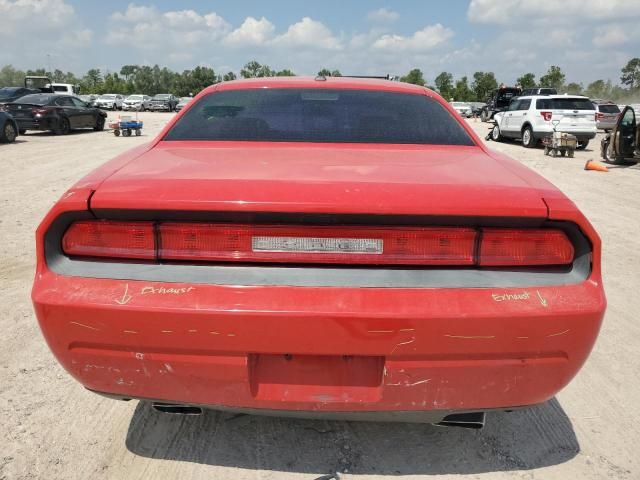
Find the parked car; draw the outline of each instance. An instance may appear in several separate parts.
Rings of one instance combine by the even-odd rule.
[[[482,110],[485,105],[486,105],[485,102],[469,102],[472,108],[472,112],[473,116],[480,116]]]
[[[19,134],[19,129],[17,123],[9,113],[0,110],[0,143],[11,143],[15,141]]]
[[[151,96],[135,94],[127,97],[123,102],[122,109],[127,111],[129,110],[144,111],[150,108],[151,104]]]
[[[179,101],[176,106],[175,110],[178,111],[182,110],[192,99],[193,101],[193,97],[181,97],[179,100]]]
[[[464,102],[459,102],[453,101],[455,102],[450,102],[451,106],[462,116],[468,118],[472,116],[473,115],[472,108],[468,103]]]
[[[520,96],[526,96],[547,95],[554,95],[558,93],[555,88],[543,87],[532,88],[524,89],[520,94]]]
[[[495,114],[495,125],[491,133],[492,139],[498,141],[504,138],[521,138],[523,146],[530,148],[536,146],[543,137],[551,135],[554,130],[574,134],[578,139],[578,149],[585,149],[591,139],[596,136],[597,130],[595,116],[596,114],[594,104],[585,96],[551,95],[549,96],[538,96],[520,97],[513,100],[506,111]]]
[[[633,107],[628,106],[623,109],[617,120],[611,133],[607,133],[601,141],[601,157],[611,163],[617,164],[636,163],[640,160],[640,130],[637,119],[636,112]]]
[[[35,89],[31,89],[22,87],[4,87],[0,89],[0,110],[5,104],[16,100],[26,95],[35,93],[39,93],[39,91]]]
[[[487,122],[493,119],[494,115],[499,112],[506,110],[509,106],[512,99],[520,95],[521,91],[518,87],[501,87],[493,92],[480,112],[480,117],[483,122]]]
[[[94,103],[96,107],[104,109],[118,110],[122,110],[124,100],[124,96],[119,94],[103,94],[95,99]]]
[[[66,95],[73,95],[78,96],[80,93],[80,89],[79,85],[76,85],[64,83],[52,83],[51,88],[55,94]]]
[[[285,79],[274,77],[220,83],[205,90],[183,114],[172,118],[158,138],[101,166],[63,195],[37,230],[37,266],[32,295],[39,326],[59,362],[89,390],[122,399],[147,399],[162,411],[198,413],[205,407],[304,417],[401,420],[482,425],[484,410],[530,406],[549,400],[570,381],[584,363],[598,335],[606,304],[601,275],[601,241],[589,222],[559,189],[520,163],[488,148],[439,95],[420,86],[382,80],[330,77]]]
[[[620,108],[615,104],[611,102],[604,102],[600,103],[594,102],[593,101],[596,113],[596,124],[598,129],[602,129],[606,132],[614,128],[620,114]]]
[[[174,95],[170,94],[158,94],[152,97],[150,109],[157,111],[159,110],[164,111],[174,111],[178,103],[178,99]]]
[[[98,97],[98,95],[92,94],[88,95],[79,95],[78,98],[79,98],[85,103],[90,106],[96,106],[95,101]]]
[[[97,108],[89,106],[74,96],[45,93],[26,95],[12,103],[7,104],[6,109],[14,118],[18,125],[20,134],[24,134],[27,130],[49,130],[57,134],[68,134],[72,129],[91,128],[97,131],[103,131],[107,114],[103,111]]]

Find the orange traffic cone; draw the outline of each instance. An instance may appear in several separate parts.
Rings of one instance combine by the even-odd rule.
[[[586,170],[590,170],[604,172],[608,172],[608,170],[607,166],[599,162],[597,162],[592,160],[588,160],[585,165],[584,169]]]

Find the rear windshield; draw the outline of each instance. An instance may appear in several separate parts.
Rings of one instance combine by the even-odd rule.
[[[596,110],[593,104],[589,99],[583,98],[572,98],[537,99],[537,109],[554,110]]]
[[[154,97],[154,98],[161,99],[169,99],[170,97],[170,95],[168,94],[159,94]]]
[[[253,89],[228,91],[210,94],[197,101],[166,135],[165,140],[185,140],[306,142],[465,145],[475,145],[460,123],[456,120],[437,102],[423,95],[361,90],[317,89]]]
[[[614,104],[601,104],[598,106],[598,110],[603,113],[620,113],[620,110],[618,106]]]
[[[5,88],[0,88],[0,98],[6,98],[10,97],[14,95],[18,92],[19,88],[17,87],[3,87]]]
[[[104,94],[106,95],[102,95],[98,98],[103,99],[113,99],[117,96],[114,94]]]
[[[48,103],[53,96],[50,94],[30,94],[32,95],[27,95],[17,99],[14,103],[30,104],[39,105],[44,105]]]

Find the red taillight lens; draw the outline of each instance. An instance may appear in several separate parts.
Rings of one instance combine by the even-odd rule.
[[[479,266],[525,266],[548,265],[563,265],[570,264],[574,257],[574,247],[563,231],[557,230],[527,230],[505,229],[483,229],[480,245]]]
[[[410,265],[472,265],[474,261],[474,246],[477,233],[473,229],[459,228],[348,227],[278,226],[164,223],[159,226],[159,258],[163,260],[270,262],[279,263],[399,264]]]
[[[552,112],[546,111],[541,111],[540,113],[544,120],[545,121],[551,121],[553,114]]]
[[[50,110],[47,108],[41,108],[37,107],[32,109],[32,113],[37,115],[38,114],[42,115],[47,114]]]
[[[605,115],[604,114],[600,112],[596,112],[596,120],[600,120],[600,119],[604,118]]]
[[[80,221],[72,224],[62,238],[62,248],[65,254],[72,256],[106,257],[155,260],[155,240],[153,224],[149,222],[123,222],[101,221]]]
[[[62,250],[69,256],[173,261],[210,262],[314,263],[321,264],[457,266],[542,266],[571,264],[574,257],[574,247],[562,230],[523,229],[432,227],[302,226],[181,223],[124,222],[98,221],[79,221],[72,224],[62,238]]]

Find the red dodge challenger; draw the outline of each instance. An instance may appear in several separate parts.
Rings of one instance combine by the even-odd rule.
[[[531,406],[550,399],[571,380],[585,361],[596,340],[606,306],[601,277],[601,244],[597,233],[572,202],[553,185],[510,158],[487,149],[470,128],[441,97],[426,88],[384,80],[293,77],[226,82],[207,88],[170,122],[154,141],[113,159],[73,186],[51,210],[37,230],[37,269],[32,295],[39,323],[50,348],[64,368],[87,389],[116,398],[149,400],[161,411],[192,413],[204,408],[306,417],[415,421],[480,426],[487,410]]]

